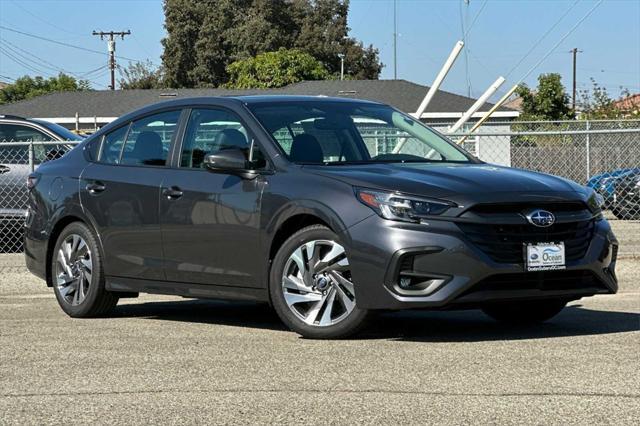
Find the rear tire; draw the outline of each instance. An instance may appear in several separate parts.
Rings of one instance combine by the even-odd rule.
[[[546,300],[542,301],[507,302],[488,305],[481,309],[484,313],[497,321],[514,324],[527,324],[540,323],[548,320],[560,313],[567,303],[567,301],[561,300]]]
[[[357,307],[347,254],[341,245],[337,235],[325,226],[315,225],[301,229],[285,241],[275,256],[270,273],[270,283],[269,287],[272,304],[281,320],[291,329],[304,337],[318,339],[333,339],[347,337],[361,330],[365,325],[370,315],[369,311]]]
[[[95,317],[105,315],[115,307],[118,301],[117,295],[106,290],[101,255],[97,241],[92,231],[84,223],[74,222],[65,227],[58,237],[51,259],[51,279],[55,294],[59,304],[63,311],[72,317]]]

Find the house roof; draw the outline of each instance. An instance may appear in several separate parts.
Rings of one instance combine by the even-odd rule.
[[[31,117],[51,118],[56,117],[75,117],[76,113],[83,117],[117,117],[146,105],[173,98],[207,96],[273,95],[319,95],[372,100],[388,104],[408,113],[415,111],[426,93],[429,87],[402,80],[327,80],[323,81],[305,81],[276,89],[239,90],[219,89],[185,89],[137,90],[56,92],[31,99],[10,104],[0,105],[0,114],[10,114]],[[477,100],[445,91],[438,91],[427,109],[426,113],[463,113]],[[486,111],[494,105],[486,103],[479,111]],[[503,107],[498,111],[513,111]]]
[[[633,94],[619,100],[613,102],[614,107],[624,110],[629,110],[637,108],[640,108],[640,93],[638,94]]]

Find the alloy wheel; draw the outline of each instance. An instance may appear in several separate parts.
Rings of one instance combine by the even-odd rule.
[[[285,265],[282,278],[282,289],[285,301],[290,310],[300,319],[309,325],[325,327],[339,323],[351,313],[355,306],[355,295],[348,258],[344,249],[341,245],[333,241],[325,240],[313,240],[298,247],[289,257]]]
[[[80,236],[76,234],[71,234],[65,238],[57,253],[56,268],[56,286],[60,295],[64,301],[74,306],[82,303],[87,296],[91,282],[93,269],[92,256],[91,252],[85,240]]]

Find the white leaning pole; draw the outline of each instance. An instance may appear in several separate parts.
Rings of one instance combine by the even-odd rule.
[[[441,85],[453,65],[464,45],[464,41],[458,41],[455,45],[446,61],[436,77],[428,91],[419,106],[416,112],[410,115],[419,120]],[[402,138],[398,142],[392,152],[397,154],[402,148],[406,142],[406,138]]]
[[[448,128],[448,133],[454,133],[466,122],[471,118],[473,114],[479,110],[496,91],[505,81],[504,77],[500,76],[483,94],[462,116],[449,130]]]
[[[453,65],[464,45],[464,41],[458,41],[455,45],[449,56],[438,74],[414,115],[415,118],[420,119],[422,115],[433,98]]]
[[[515,91],[518,87],[518,84],[516,84],[497,102],[494,105],[478,122],[477,121],[464,137],[456,142],[458,145],[462,145],[466,139],[480,127],[484,122],[488,120],[495,111],[505,103],[508,99]]]

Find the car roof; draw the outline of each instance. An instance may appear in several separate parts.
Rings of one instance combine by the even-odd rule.
[[[302,95],[245,95],[243,96],[233,96],[232,99],[237,99],[247,104],[270,103],[306,102],[330,102],[353,103],[381,104],[377,102],[366,100],[349,98],[331,97],[319,95],[320,96]]]
[[[106,125],[93,135],[102,134],[120,125],[121,123],[158,110],[175,107],[186,107],[200,105],[205,106],[210,105],[229,106],[233,104],[266,104],[270,103],[274,104],[292,102],[325,102],[330,103],[335,102],[355,104],[353,103],[376,105],[381,105],[380,103],[372,101],[358,99],[321,96],[299,95],[248,95],[244,96],[198,97],[188,97],[168,100],[151,104],[139,109],[130,112],[120,117],[116,120]]]

